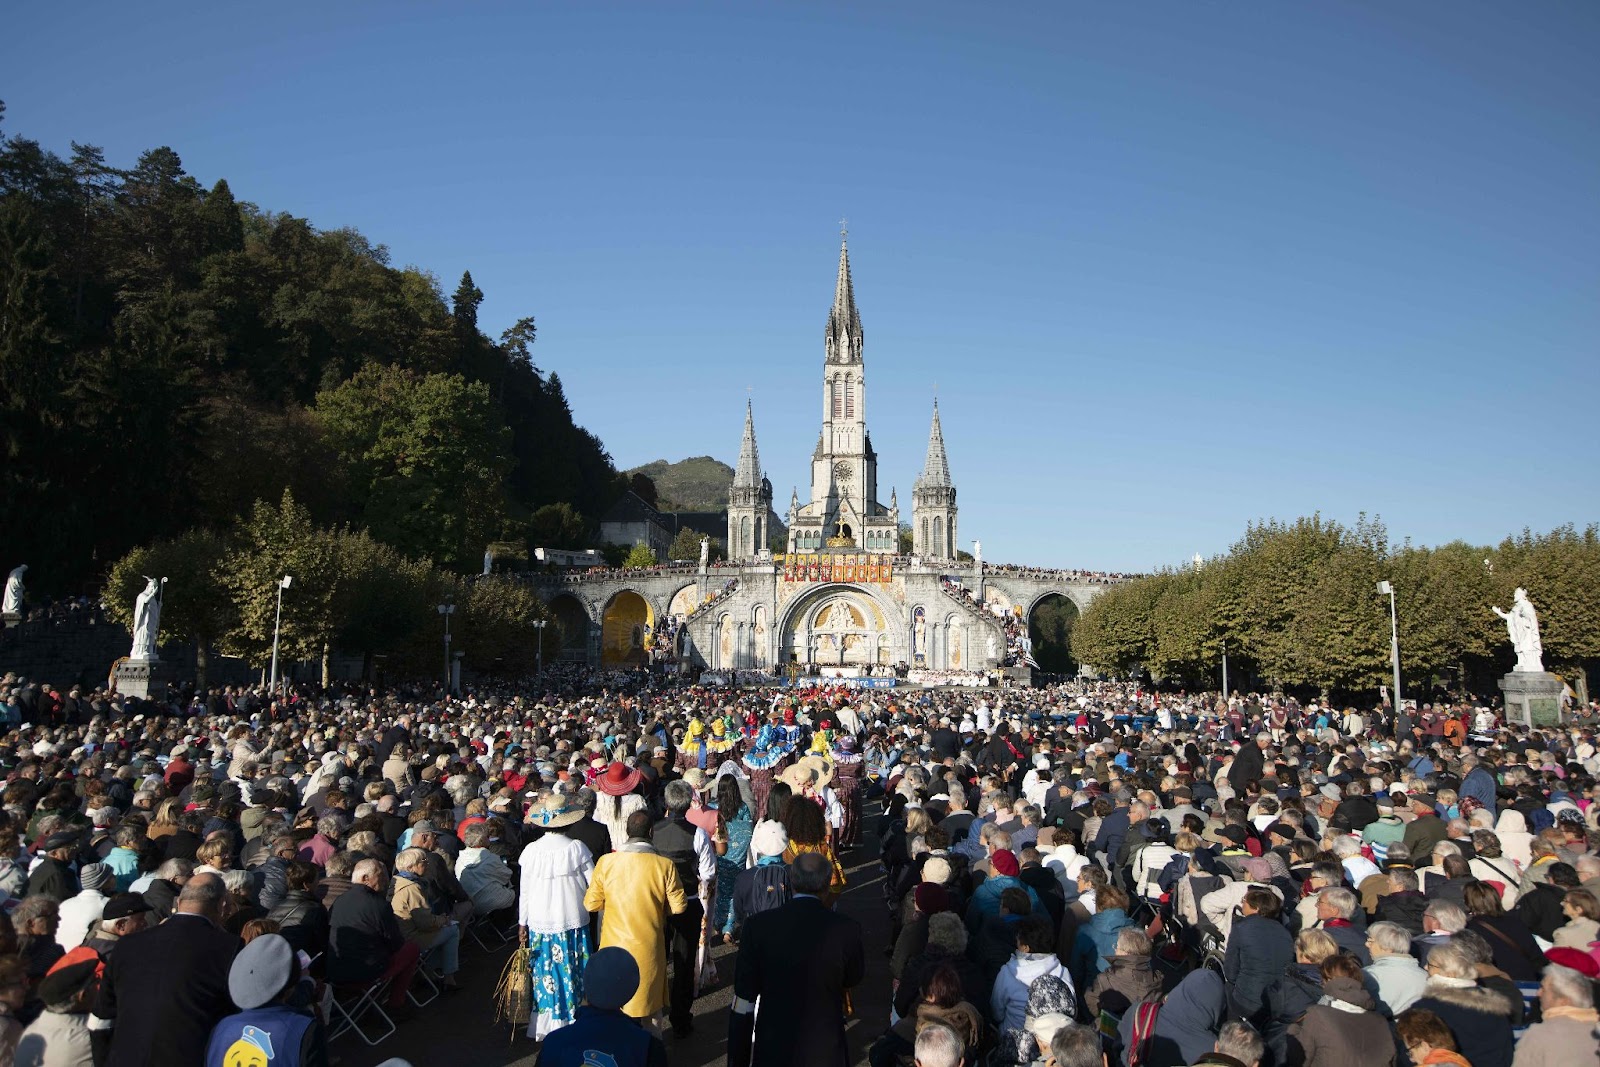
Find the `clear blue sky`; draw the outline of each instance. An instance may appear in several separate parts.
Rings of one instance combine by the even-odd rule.
[[[708,453],[733,462],[749,390],[765,465],[782,504],[806,472],[818,425],[823,326],[832,292],[839,218],[847,215],[866,343],[869,417],[884,489],[897,484],[904,505],[922,461],[935,381],[967,538],[983,538],[988,559],[1137,570],[1224,550],[1252,517],[1381,513],[1395,539],[1494,541],[1515,529],[1600,520],[1600,447],[1593,422],[1600,362],[1600,5],[1590,0],[1396,3],[673,3],[24,5],[10,15],[0,51],[7,128],[65,153],[70,139],[98,144],[125,165],[150,146],[171,145],[204,184],[226,176],[237,196],[332,227],[353,226],[452,287],[467,268],[487,295],[481,323],[494,335],[520,315],[538,316],[537,363],[561,374],[579,420],[602,437],[620,466]]]

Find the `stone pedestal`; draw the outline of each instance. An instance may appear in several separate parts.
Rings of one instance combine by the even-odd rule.
[[[1561,721],[1561,698],[1563,684],[1560,678],[1547,672],[1514,672],[1501,677],[1499,684],[1503,694],[1506,718],[1508,722],[1521,724],[1530,728],[1546,728],[1558,726]]]
[[[174,677],[170,666],[157,659],[124,659],[117,664],[113,672],[116,689],[119,693],[140,699],[165,696],[167,683]]]
[[[0,615],[0,624],[5,628],[11,628],[20,624],[23,618],[22,614],[18,612],[6,612]]]

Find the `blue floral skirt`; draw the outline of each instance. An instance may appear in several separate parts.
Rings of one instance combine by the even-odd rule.
[[[589,929],[585,926],[555,934],[529,933],[532,1003],[527,1035],[538,1040],[572,1022],[583,999],[583,976],[590,956]]]

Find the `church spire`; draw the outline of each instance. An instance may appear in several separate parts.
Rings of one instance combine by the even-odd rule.
[[[860,362],[863,337],[859,314],[855,302],[848,255],[847,238],[842,234],[835,297],[826,328],[825,343],[828,363]]]
[[[918,481],[921,487],[948,487],[952,486],[940,420],[937,399],[935,399],[927,453],[924,469]]]
[[[738,462],[736,469],[734,484],[735,488],[759,488],[762,478],[753,422],[753,411],[751,402],[747,400],[747,412]]]

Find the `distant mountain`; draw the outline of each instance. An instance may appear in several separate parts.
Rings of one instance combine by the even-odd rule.
[[[734,468],[709,456],[687,458],[675,463],[659,460],[628,470],[625,475],[641,474],[651,479],[656,487],[659,498],[658,506],[661,511],[719,511],[727,506],[728,492],[735,473]]]

